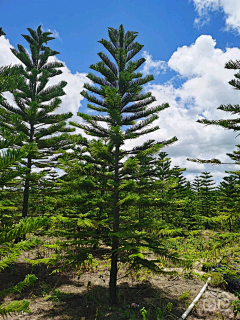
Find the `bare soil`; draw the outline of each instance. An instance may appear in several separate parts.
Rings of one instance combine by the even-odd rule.
[[[20,294],[12,294],[0,301],[0,304],[6,302],[25,299],[30,300],[30,305],[31,313],[27,313],[5,317],[6,319],[47,320],[84,320],[113,319],[143,319],[140,311],[144,306],[148,313],[145,318],[156,320],[156,309],[160,306],[162,310],[169,302],[172,303],[172,309],[166,315],[158,319],[178,319],[197,295],[205,282],[192,275],[187,278],[182,269],[174,268],[179,274],[170,276],[163,275],[157,276],[143,271],[138,280],[129,278],[121,278],[125,271],[124,266],[120,266],[118,285],[118,304],[111,308],[108,303],[108,286],[110,265],[109,260],[105,260],[100,261],[98,266],[81,275],[79,280],[76,272],[72,271],[57,273],[49,275],[54,268],[51,267],[41,266],[31,268],[30,264],[25,261],[24,257],[31,258],[36,257],[37,248],[30,253],[22,253],[17,263],[0,273],[0,290],[8,288],[23,280],[27,274],[31,273],[35,274],[38,278],[34,285],[27,288]],[[234,319],[232,309],[229,303],[237,298],[234,295],[220,288],[214,288],[209,286],[196,306],[186,319],[194,320]],[[195,265],[195,271],[201,274],[200,265]],[[136,303],[137,307],[131,307],[131,303]],[[185,299],[179,299],[185,292]]]

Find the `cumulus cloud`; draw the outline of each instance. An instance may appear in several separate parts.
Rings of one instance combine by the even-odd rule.
[[[212,173],[216,182],[220,181],[222,177],[226,175],[224,170],[236,170],[238,166],[232,165],[225,165],[219,166],[207,164],[199,164],[187,161],[186,158],[193,158],[208,159],[217,158],[222,160],[222,162],[233,162],[225,153],[230,153],[237,148],[234,146],[239,143],[239,138],[235,139],[236,133],[213,125],[209,126],[205,126],[195,122],[200,118],[205,117],[212,120],[235,118],[238,116],[216,109],[222,104],[239,104],[239,92],[235,90],[228,83],[234,76],[234,70],[224,69],[225,63],[232,59],[233,61],[239,59],[240,53],[240,49],[236,48],[227,48],[225,52],[220,49],[216,48],[216,41],[210,35],[202,35],[191,45],[178,48],[172,55],[168,62],[168,67],[175,71],[183,81],[180,87],[175,87],[172,80],[162,84],[147,84],[144,88],[145,92],[151,91],[153,96],[158,100],[151,105],[157,105],[168,102],[170,107],[162,111],[159,115],[159,119],[153,123],[160,126],[160,130],[152,133],[146,137],[142,137],[127,143],[128,148],[138,145],[149,139],[154,139],[160,141],[172,138],[177,135],[178,141],[171,146],[164,148],[172,159],[172,165],[176,165],[187,168],[185,175],[190,180],[201,172],[206,170]]]
[[[176,72],[176,76],[163,84],[149,83],[144,86],[145,93],[151,91],[157,100],[151,105],[157,105],[168,102],[170,106],[159,114],[159,119],[155,121],[153,125],[159,125],[160,130],[134,140],[127,141],[125,148],[129,149],[149,139],[161,141],[177,136],[178,141],[172,145],[163,149],[172,158],[172,166],[177,165],[188,170],[185,174],[188,180],[192,181],[194,177],[204,171],[210,171],[213,175],[216,182],[220,181],[225,174],[225,170],[237,170],[239,166],[233,165],[213,166],[209,164],[199,164],[187,161],[186,158],[195,158],[208,159],[217,158],[225,162],[232,162],[226,154],[236,150],[235,145],[239,143],[239,138],[235,139],[237,133],[214,126],[205,126],[196,122],[200,117],[205,117],[211,120],[237,118],[228,113],[216,109],[222,104],[239,104],[239,92],[227,83],[232,79],[235,72],[224,68],[226,62],[239,59],[240,53],[240,48],[228,48],[224,51],[218,48],[216,41],[210,35],[202,35],[191,45],[179,47],[167,62],[161,61],[153,61],[150,53],[144,52],[143,55],[146,59],[143,69],[146,74],[153,72],[164,72],[168,68]],[[61,69],[64,73],[50,79],[47,86],[52,86],[63,80],[68,83],[64,90],[67,94],[61,97],[62,103],[56,113],[71,111],[74,115],[73,120],[77,122],[82,121],[76,114],[84,98],[79,94],[83,89],[83,83],[93,83],[86,77],[87,73],[81,72],[72,74],[65,63],[54,57],[50,57],[48,62],[59,61],[65,65]],[[4,36],[0,38],[0,66],[12,64],[18,64],[21,62],[10,52],[12,47],[8,40]],[[9,93],[3,94],[13,106],[14,105],[13,96]],[[174,85],[174,79],[179,78],[183,81],[180,86]]]
[[[200,27],[209,22],[210,20],[209,13],[207,12],[211,11],[214,11],[221,10],[223,13],[224,11],[226,27],[225,30],[228,31],[237,31],[240,35],[240,2],[236,0],[192,0],[194,4],[195,8],[198,13],[198,18],[197,16],[194,22],[196,26]]]
[[[138,72],[140,72],[145,76],[151,73],[155,74],[153,75],[157,75],[161,72],[160,71],[163,73],[166,73],[167,65],[165,61],[161,61],[161,60],[156,61],[152,60],[152,55],[150,55],[147,51],[143,51],[142,55],[146,60],[144,64],[143,69]]]

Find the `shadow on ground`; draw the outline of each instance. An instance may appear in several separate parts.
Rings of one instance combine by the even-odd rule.
[[[113,320],[136,320],[140,319],[153,320],[178,319],[187,308],[189,301],[179,300],[179,295],[192,288],[198,292],[203,283],[199,280],[189,280],[178,278],[178,280],[169,282],[169,277],[164,277],[157,279],[152,278],[142,281],[131,281],[131,279],[121,279],[118,283],[118,302],[115,306],[110,307],[108,301],[109,297],[108,292],[108,287],[109,271],[105,270],[105,276],[98,272],[88,272],[83,274],[78,281],[76,274],[71,271],[58,273],[49,275],[55,267],[38,266],[33,268],[26,262],[19,262],[6,269],[0,275],[1,291],[15,285],[24,279],[26,275],[31,273],[35,274],[38,279],[32,286],[25,288],[21,294],[12,294],[5,298],[0,303],[7,302],[13,300],[20,300],[25,299],[30,300],[30,308],[32,313],[19,315],[7,316],[6,319],[23,320],[98,320],[102,319]],[[201,304],[198,304],[197,309],[191,311],[191,315],[188,316],[188,320],[194,320],[233,319],[232,315],[216,315],[216,318],[214,312],[200,315]],[[193,292],[190,301],[197,295]],[[136,308],[131,306],[132,302],[136,304]]]

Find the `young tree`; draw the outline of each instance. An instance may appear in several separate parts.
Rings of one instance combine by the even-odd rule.
[[[171,218],[173,224],[176,225],[183,227],[189,227],[188,222],[190,208],[191,202],[191,196],[192,196],[189,184],[186,179],[183,175],[183,171],[187,170],[185,169],[187,168],[181,168],[178,166],[174,166],[172,170],[172,176],[176,179],[177,183],[175,187],[170,190],[169,194],[172,200],[172,205],[173,203]]]
[[[51,32],[42,33],[40,25],[36,32],[28,27],[31,36],[23,35],[30,45],[32,56],[30,57],[22,45],[18,45],[19,52],[11,48],[12,53],[25,65],[25,70],[22,65],[19,68],[24,81],[19,81],[17,89],[8,90],[13,94],[17,107],[10,105],[6,100],[0,101],[0,126],[6,130],[1,132],[2,137],[6,139],[8,131],[13,135],[21,133],[25,135],[26,139],[13,143],[12,147],[20,149],[28,153],[26,160],[22,160],[22,165],[28,169],[24,181],[24,189],[22,217],[26,217],[28,210],[28,203],[30,186],[30,182],[32,178],[32,170],[33,166],[37,168],[46,168],[55,163],[53,158],[50,159],[59,148],[68,148],[68,144],[66,132],[74,131],[74,128],[66,128],[66,121],[72,116],[71,112],[60,114],[52,114],[58,108],[61,101],[58,97],[65,94],[63,89],[68,83],[63,81],[56,85],[49,88],[45,88],[49,78],[60,74],[63,72],[55,69],[65,66],[60,62],[47,63],[48,58],[60,53],[42,45],[55,38],[49,36]],[[49,102],[49,104],[42,104],[45,102]]]
[[[192,186],[192,190],[196,193],[196,197],[198,201],[199,200],[200,184],[201,181],[198,176],[196,177],[195,178],[191,185]]]
[[[215,203],[216,199],[216,188],[215,183],[212,178],[212,176],[209,172],[203,171],[199,177],[200,179],[200,201],[201,205],[200,210],[200,215],[204,218],[211,218],[215,215],[216,211]],[[209,228],[210,226],[209,220],[207,220],[206,227]]]
[[[218,199],[219,215],[220,220],[221,224],[224,224],[225,220],[227,221],[229,230],[231,233],[238,223],[239,219],[239,186],[238,188],[237,183],[238,177],[235,175],[228,175],[230,176],[223,177],[223,181],[221,181],[218,189],[219,189]]]
[[[74,239],[78,238],[78,245],[87,244],[91,246],[90,248],[97,249],[100,240],[106,244],[110,245],[108,234],[110,230],[109,222],[108,222],[111,209],[109,208],[110,194],[112,190],[111,180],[103,176],[108,174],[109,170],[108,168],[109,164],[107,159],[101,159],[101,152],[100,148],[108,148],[101,138],[97,140],[93,139],[88,146],[88,154],[85,155],[84,148],[76,146],[72,146],[73,153],[65,152],[63,156],[59,159],[59,167],[66,172],[58,181],[59,189],[59,196],[57,201],[58,211],[65,217],[76,220],[75,228],[70,231]],[[84,171],[85,166],[93,165],[99,176],[94,176],[89,172]],[[111,153],[111,149],[107,149],[107,153]]]
[[[125,32],[122,24],[118,29],[109,28],[108,33],[110,41],[104,40],[99,41],[110,53],[116,62],[117,66],[103,53],[99,51],[98,55],[103,60],[89,67],[102,74],[105,78],[101,78],[90,73],[86,76],[101,87],[97,88],[88,84],[84,84],[84,88],[99,95],[103,99],[99,99],[84,90],[81,93],[87,100],[97,105],[88,104],[88,108],[101,113],[106,113],[106,116],[100,115],[89,115],[79,112],[78,115],[84,119],[86,123],[80,124],[71,122],[74,126],[82,129],[89,135],[106,139],[112,147],[112,151],[109,151],[108,162],[109,174],[96,173],[109,180],[112,181],[113,189],[112,203],[113,213],[111,214],[112,224],[112,246],[111,265],[109,289],[111,305],[117,301],[117,279],[118,267],[117,269],[120,232],[120,207],[128,202],[134,200],[127,197],[121,199],[120,195],[127,189],[132,182],[132,177],[126,174],[129,168],[133,171],[139,169],[137,156],[141,153],[150,154],[155,150],[156,152],[161,148],[162,144],[153,140],[148,141],[139,146],[127,151],[120,149],[128,139],[134,139],[155,131],[159,129],[159,126],[149,127],[152,122],[158,119],[157,113],[169,107],[168,103],[149,108],[148,105],[157,100],[149,93],[141,94],[143,84],[144,85],[155,78],[151,75],[142,78],[142,74],[134,72],[145,62],[144,57],[134,62],[129,61],[141,50],[143,46],[133,40],[137,37],[137,32]],[[131,156],[134,156],[121,163],[122,158]],[[178,140],[175,136],[169,143]],[[104,122],[106,126],[100,126],[99,122]],[[125,131],[121,128],[124,126],[128,127]],[[130,106],[127,104],[133,102]]]
[[[162,220],[164,220],[168,222],[170,222],[170,216],[172,201],[173,200],[170,195],[170,190],[176,187],[178,182],[176,178],[173,175],[173,169],[170,169],[171,164],[171,160],[166,152],[159,152],[157,160],[155,166],[155,176],[158,182],[160,182],[156,185],[156,189],[157,197],[159,198],[158,205],[159,210],[160,208]]]
[[[192,201],[193,205],[193,214],[195,215],[195,219],[197,220],[199,228],[202,224],[200,213],[201,211],[200,194],[201,181],[198,175],[193,181],[191,184],[191,189],[193,193],[193,197]]]
[[[172,159],[168,158],[168,154],[165,152],[160,152],[158,155],[158,162],[156,167],[157,171],[157,175],[160,180],[165,180],[169,179],[172,174],[172,169],[170,169],[171,164],[171,160]]]

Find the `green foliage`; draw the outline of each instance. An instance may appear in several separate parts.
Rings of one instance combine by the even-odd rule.
[[[213,272],[209,275],[211,275],[210,285],[213,287],[219,287],[223,289],[226,289],[227,283],[224,279],[222,274],[215,272]]]
[[[89,67],[105,77],[101,78],[90,73],[86,76],[101,87],[97,88],[88,84],[84,84],[84,88],[93,93],[99,94],[103,100],[98,99],[84,90],[80,93],[89,101],[101,107],[96,107],[88,104],[89,108],[99,112],[107,114],[106,116],[77,113],[85,121],[80,124],[73,122],[69,123],[75,127],[82,129],[89,136],[97,137],[99,140],[89,140],[81,141],[86,148],[81,150],[78,148],[73,155],[78,157],[77,165],[81,164],[82,168],[91,163],[94,170],[88,175],[87,180],[92,183],[91,190],[89,195],[93,200],[87,202],[88,196],[83,192],[77,198],[85,201],[85,205],[89,208],[84,217],[97,221],[98,226],[94,236],[93,229],[88,234],[92,239],[92,243],[98,244],[98,239],[102,238],[106,245],[109,245],[109,234],[112,242],[112,260],[110,276],[110,298],[112,302],[116,303],[116,286],[118,251],[120,243],[125,246],[132,242],[131,229],[141,230],[141,213],[136,224],[136,209],[133,209],[133,214],[127,216],[123,212],[124,208],[136,206],[139,212],[145,207],[153,204],[152,198],[147,196],[142,199],[143,191],[150,190],[150,186],[146,185],[152,180],[147,178],[147,174],[151,172],[151,157],[158,152],[160,148],[177,141],[176,136],[167,141],[157,142],[151,140],[140,146],[128,151],[120,149],[128,139],[133,139],[158,130],[159,126],[149,127],[158,117],[159,112],[169,107],[167,103],[153,107],[147,107],[156,99],[149,93],[141,95],[142,85],[154,79],[152,75],[141,78],[143,74],[134,72],[146,59],[141,59],[135,62],[129,61],[144,47],[137,42],[133,42],[135,38],[134,33],[129,31],[125,33],[124,29],[121,24],[118,30],[110,27],[108,33],[110,41],[103,40],[99,41],[109,51],[116,62],[115,66],[104,53],[100,52],[99,55],[102,61]],[[134,260],[134,266],[136,262],[153,267],[153,261],[148,263],[148,259],[141,259],[137,247],[135,252],[130,252],[129,256]],[[86,181],[86,170],[79,172],[75,166],[74,179],[78,184],[79,180],[75,178],[78,171]],[[99,122],[105,122],[106,126],[100,126]],[[147,241],[149,246],[151,237],[147,236]],[[129,126],[126,130],[122,130],[122,126]],[[97,214],[94,205],[98,205]],[[137,185],[132,182],[127,182],[137,180]],[[103,201],[99,201],[99,193]],[[86,231],[80,236],[84,238]],[[124,156],[128,157],[124,162]],[[123,239],[118,238],[120,234]],[[69,174],[68,181],[72,172]],[[136,238],[140,241],[140,237]]]
[[[30,302],[26,300],[19,300],[21,301],[15,300],[17,301],[10,301],[9,303],[5,303],[1,305],[0,306],[0,315],[4,317],[3,318],[8,315],[16,314],[16,313],[20,314],[22,312],[30,313],[31,312],[29,306]]]
[[[22,219],[19,223],[12,226],[12,228],[7,227],[3,226],[0,235],[0,271],[7,268],[17,260],[22,251],[26,251],[35,246],[41,241],[35,239],[31,239],[15,244],[11,243],[13,239],[27,233],[33,232],[41,227],[48,222],[48,218],[38,218],[32,218]],[[20,301],[13,301],[0,305],[0,315],[5,316],[12,313],[30,312],[29,305],[29,301],[22,300]],[[4,290],[0,292],[0,297],[4,297],[12,293],[21,292],[24,288],[33,284],[37,279],[36,275],[31,274],[26,276],[24,280],[12,287]]]
[[[52,32],[46,32],[42,33],[41,26],[38,26],[37,31],[27,28],[31,35],[22,35],[30,45],[32,55],[31,59],[22,45],[18,45],[19,51],[11,48],[12,53],[26,66],[19,68],[20,80],[15,88],[9,90],[13,95],[17,108],[11,105],[4,99],[0,99],[0,110],[1,114],[0,127],[4,129],[0,133],[4,141],[9,139],[9,131],[11,136],[24,135],[24,139],[21,139],[9,142],[9,147],[13,147],[24,152],[25,155],[19,155],[22,159],[21,166],[27,169],[24,178],[24,192],[22,212],[22,217],[26,217],[28,212],[29,196],[32,182],[43,175],[32,174],[32,167],[43,168],[50,167],[57,163],[52,156],[60,149],[68,149],[71,144],[67,134],[75,129],[66,127],[66,121],[72,116],[71,112],[60,114],[53,113],[58,107],[62,100],[57,97],[65,94],[63,90],[67,83],[63,81],[59,84],[48,89],[45,88],[49,78],[62,73],[62,71],[56,69],[64,66],[60,63],[47,63],[48,58],[59,53],[43,45],[54,38],[49,36]],[[53,138],[54,133],[59,135]],[[5,77],[7,71],[3,71]],[[45,104],[48,100],[51,104]],[[11,150],[12,153],[16,151]]]
[[[235,292],[234,294],[238,299],[233,301],[231,304],[233,308],[234,314],[235,319],[238,316],[236,315],[240,315],[240,292]]]
[[[31,248],[35,246],[41,242],[37,239],[29,239],[31,240],[24,241],[15,245],[12,245],[12,243],[4,243],[4,244],[0,249],[0,255],[2,259],[1,258],[0,265],[0,270],[2,270],[6,268],[18,260],[19,255],[20,257],[21,251],[27,251]]]
[[[31,239],[20,242],[16,241],[32,233],[56,237],[55,243],[42,245],[55,252],[47,257],[42,256],[39,249],[37,259],[24,259],[34,268],[39,265],[54,266],[52,273],[75,269],[80,277],[85,272],[98,268],[99,262],[94,256],[103,257],[105,249],[111,247],[111,256],[107,255],[106,268],[110,268],[110,303],[116,303],[117,264],[124,266],[125,277],[139,278],[142,271],[148,274],[173,273],[164,271],[164,267],[182,267],[185,277],[200,276],[192,272],[193,262],[202,262],[211,269],[221,257],[228,273],[232,274],[232,261],[239,264],[239,203],[240,171],[230,172],[231,176],[224,177],[218,188],[215,188],[211,173],[204,171],[190,184],[184,175],[185,168],[171,167],[171,160],[167,153],[160,150],[177,141],[177,137],[164,141],[148,140],[141,145],[125,150],[126,141],[159,130],[158,126],[150,127],[158,117],[159,112],[169,107],[168,102],[150,108],[150,104],[157,100],[150,93],[142,94],[142,86],[153,79],[152,75],[144,77],[136,71],[146,60],[143,58],[133,62],[132,59],[144,46],[134,41],[137,36],[135,32],[125,32],[122,25],[118,29],[108,28],[109,41],[99,41],[109,52],[115,61],[116,65],[102,52],[98,53],[101,61],[89,67],[101,74],[102,78],[90,73],[86,76],[98,87],[86,83],[81,95],[89,101],[88,108],[95,112],[90,114],[77,113],[84,120],[80,123],[70,122],[72,126],[84,131],[88,139],[79,134],[69,135],[76,129],[65,127],[72,114],[54,114],[62,101],[57,97],[64,95],[65,81],[49,89],[45,88],[49,78],[61,73],[62,63],[47,64],[48,58],[59,53],[42,44],[55,38],[49,36],[50,32],[42,33],[40,26],[36,32],[28,27],[31,36],[23,36],[30,44],[32,54],[30,58],[22,46],[18,45],[19,51],[10,49],[25,66],[5,67],[0,69],[0,111],[2,115],[0,123],[0,151],[0,172],[0,272],[17,261],[20,254],[39,244],[41,240]],[[136,310],[145,319],[168,319],[173,304],[162,305],[160,300],[160,306],[141,306],[139,310],[124,309],[124,316],[129,319],[136,319]],[[29,311],[29,301],[21,300],[0,306],[0,315],[6,315],[14,312]],[[23,290],[37,279],[34,275],[27,275],[25,279],[16,285],[0,292],[1,297]],[[225,287],[226,283],[220,272],[211,273],[212,285]],[[217,124],[238,131],[237,121],[220,120]],[[11,92],[18,107],[11,106],[1,95],[5,91]],[[59,302],[64,296],[57,288],[48,299]],[[239,164],[240,144],[237,150],[228,156]],[[222,164],[218,159],[207,160],[191,159],[196,162]],[[49,294],[50,286],[42,282],[42,296]],[[224,111],[239,113],[238,106],[227,106]],[[189,293],[185,293],[181,299],[188,303]],[[55,170],[57,167],[64,171],[60,178]],[[20,209],[24,218],[28,213],[32,218],[20,219]],[[239,304],[235,302],[235,312],[239,312]],[[33,173],[34,166],[42,170]],[[99,95],[99,99],[88,92]],[[232,63],[229,67],[237,67]],[[210,276],[206,273],[202,278]]]
[[[31,274],[28,274],[23,281],[20,282],[16,285],[15,286],[2,291],[0,291],[0,297],[3,298],[12,293],[21,293],[24,288],[31,285],[38,279],[35,275]]]
[[[45,225],[49,221],[47,217],[39,217],[35,218],[28,218],[22,219],[19,223],[9,230],[9,229],[4,230],[4,227],[0,235],[0,243],[2,244],[8,242],[9,242],[17,237],[21,236],[23,234],[29,233],[34,231],[40,228]]]
[[[189,291],[185,291],[179,298],[179,300],[184,302],[186,308],[188,307],[191,302],[191,293]]]

